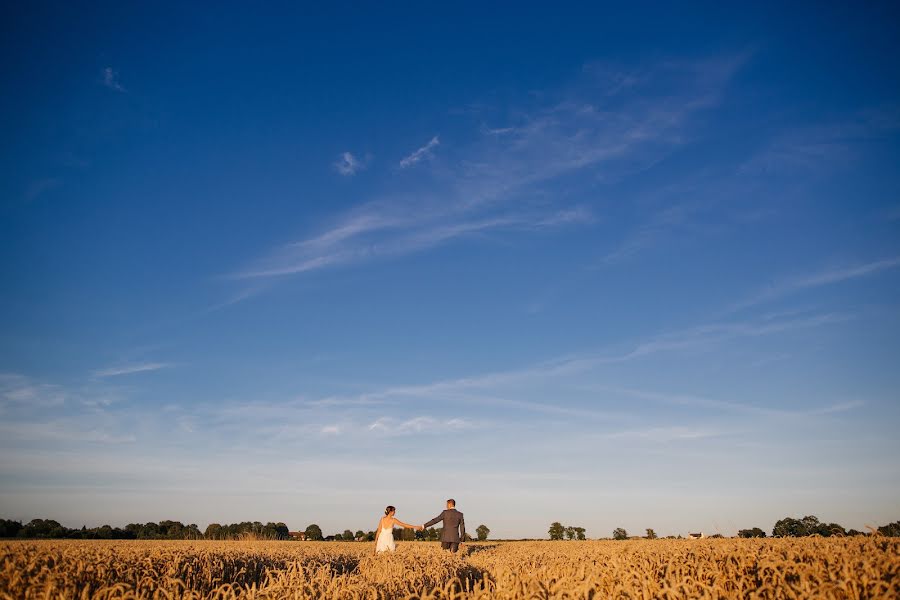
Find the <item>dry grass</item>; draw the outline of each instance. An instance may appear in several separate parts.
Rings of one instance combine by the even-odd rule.
[[[433,543],[400,543],[396,555],[372,556],[373,544],[356,543],[97,541],[0,541],[0,599],[97,599],[154,598],[178,599],[281,598],[488,598],[896,598],[900,597],[900,541],[888,537],[762,540],[687,540],[568,542],[530,542],[467,544],[461,556],[450,556]]]

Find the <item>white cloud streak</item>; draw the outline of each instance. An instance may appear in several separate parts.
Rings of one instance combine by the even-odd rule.
[[[900,257],[892,257],[866,263],[845,267],[829,269],[809,275],[801,276],[774,284],[760,291],[746,299],[732,306],[728,312],[734,312],[765,303],[809,289],[836,284],[873,275],[900,267]]]
[[[440,143],[439,136],[434,136],[429,142],[402,159],[399,164],[401,169],[405,169],[413,166],[422,160],[432,155],[433,151]]]
[[[379,258],[404,256],[432,248],[463,237],[492,232],[550,231],[554,229],[579,223],[589,223],[594,219],[588,209],[578,208],[552,212],[508,213],[482,217],[441,219],[424,216],[410,217],[384,215],[368,208],[314,238],[285,245],[268,256],[233,274],[233,279],[261,279],[308,273],[338,266],[355,264]]]
[[[171,367],[172,365],[168,363],[151,362],[147,363],[143,363],[115,366],[94,371],[93,375],[100,378],[113,377],[138,373],[154,371]]]
[[[467,420],[459,418],[439,419],[428,416],[421,416],[406,420],[400,420],[390,417],[380,417],[368,426],[369,431],[392,435],[429,435],[448,434],[474,428],[475,424]]]

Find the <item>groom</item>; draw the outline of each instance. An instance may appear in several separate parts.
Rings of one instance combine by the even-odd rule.
[[[443,526],[441,538],[442,549],[448,549],[453,553],[458,552],[460,541],[465,541],[465,527],[463,514],[455,509],[456,503],[454,499],[448,499],[446,502],[447,509],[435,518],[424,524],[425,529],[443,520]]]

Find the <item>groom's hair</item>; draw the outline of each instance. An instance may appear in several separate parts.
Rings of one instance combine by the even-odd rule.
[[[455,500],[451,498],[446,501],[447,503],[448,504],[454,507],[455,507],[456,503],[456,501]]]

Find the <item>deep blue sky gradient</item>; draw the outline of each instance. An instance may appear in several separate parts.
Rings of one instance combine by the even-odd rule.
[[[452,494],[475,525],[483,521],[499,536],[542,536],[553,519],[583,525],[593,537],[652,527],[659,533],[733,531],[810,513],[854,527],[893,521],[900,515],[900,470],[896,468],[900,341],[900,100],[896,7],[765,3],[747,7],[701,4],[429,6],[216,6],[31,3],[4,8],[1,75],[0,292],[0,506],[6,518],[52,517],[71,525],[174,519],[189,521],[283,520],[295,528],[316,520],[327,530],[369,528],[384,504],[396,504],[404,521],[425,521]]]

